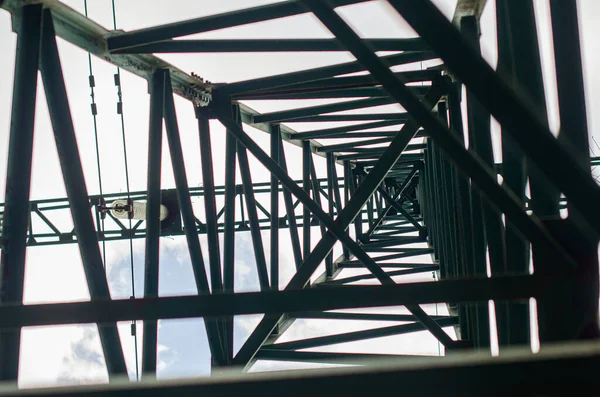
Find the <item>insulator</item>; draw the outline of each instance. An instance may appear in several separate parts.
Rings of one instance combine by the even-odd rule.
[[[127,219],[146,220],[147,202],[142,202],[134,201],[132,204],[132,211],[128,211],[128,204],[127,200],[117,200],[112,203],[112,207],[111,212],[113,216],[119,219]],[[168,217],[168,211],[167,207],[161,204],[160,207],[160,220],[162,221]]]

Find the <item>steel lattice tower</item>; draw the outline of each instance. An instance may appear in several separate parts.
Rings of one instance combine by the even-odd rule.
[[[533,1],[496,0],[498,63],[496,71],[483,60],[479,46],[480,20],[486,0],[459,0],[451,22],[430,1],[389,0],[390,10],[401,15],[420,37],[407,39],[361,39],[334,9],[362,2],[358,0],[293,0],[128,32],[110,31],[57,1],[3,0],[0,6],[10,13],[18,36],[5,202],[2,206],[2,258],[0,270],[0,380],[12,382],[18,378],[20,327],[60,324],[97,323],[111,384],[127,372],[115,322],[143,320],[142,382],[67,389],[42,389],[27,393],[35,395],[178,395],[230,395],[267,393],[364,395],[375,390],[397,390],[426,395],[486,395],[513,392],[552,394],[570,393],[573,386],[597,393],[595,374],[600,363],[598,316],[598,247],[600,190],[590,171],[600,160],[590,157],[576,1],[550,0],[561,129],[557,138],[549,130]],[[88,195],[70,111],[56,36],[149,81],[150,115],[147,191]],[[151,54],[210,52],[278,52],[349,51],[356,61],[238,82],[214,84],[180,70]],[[25,250],[52,244],[78,244],[91,298],[89,302],[23,305]],[[150,382],[156,375],[158,319],[204,318],[214,373],[222,377],[173,383]],[[29,200],[38,70],[43,83],[67,193],[66,199]],[[124,239],[145,239],[144,298],[124,300],[111,299],[98,242]],[[311,11],[336,38],[329,39],[293,39],[171,40],[178,37],[307,13]],[[383,354],[318,352],[305,349],[427,330],[444,346],[448,358],[430,360]],[[160,237],[185,235],[199,294],[195,296],[158,297]],[[177,94],[193,103],[198,125],[203,187],[188,186],[174,98]],[[333,319],[407,322],[402,324],[340,334],[275,343],[296,319]],[[238,233],[250,233],[261,292],[234,293],[234,251]],[[244,375],[258,359],[359,365],[327,371]],[[339,99],[329,104],[260,113],[243,103],[247,100]],[[233,350],[233,315],[266,314],[236,355]],[[280,232],[289,231],[295,274],[284,288],[279,287]],[[227,130],[224,159],[212,158],[209,120],[218,120]],[[292,144],[302,148],[302,180],[290,178],[283,147]],[[169,148],[176,189],[161,189],[161,150]],[[541,351],[535,355],[530,350],[531,298],[535,298]],[[491,116],[502,125],[502,162],[495,162],[490,125]],[[248,157],[256,158],[272,175],[269,183],[254,182]],[[348,124],[297,132],[285,125],[291,123],[344,122]],[[408,311],[388,314],[369,314],[339,310],[401,306]],[[262,148],[243,128],[249,125],[269,135],[270,147]],[[393,72],[391,68],[440,58],[437,67]],[[437,282],[403,283],[403,276],[436,272]],[[422,304],[446,303],[450,315],[435,316],[425,312]],[[401,104],[404,112],[370,113],[361,110],[388,104]],[[225,186],[216,186],[213,168],[225,160]],[[65,229],[50,220],[63,214],[72,216],[73,228]],[[318,178],[314,160],[318,155],[326,159],[326,178]],[[497,333],[501,357],[490,356],[491,332]],[[343,269],[365,269],[364,275],[341,277]],[[311,248],[311,225],[322,232],[315,247]],[[192,197],[201,199],[205,212],[200,214],[192,207]],[[203,256],[199,236],[208,238],[208,260]],[[420,255],[432,255],[431,264],[409,260]],[[26,393],[6,388],[0,394],[15,396]],[[350,285],[363,280],[377,280],[375,285]],[[342,255],[334,258],[333,247],[342,244]],[[237,162],[242,180],[234,180]],[[492,313],[496,330],[489,329]],[[313,277],[323,263],[323,274]]]

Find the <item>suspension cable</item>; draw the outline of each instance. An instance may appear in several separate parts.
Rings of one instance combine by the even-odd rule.
[[[99,149],[99,145],[97,121],[97,105],[95,101],[95,79],[93,71],[91,55],[88,51],[89,78],[88,78],[90,89],[91,104],[90,107],[93,118],[95,144],[97,168],[97,173],[99,188],[99,192],[101,199],[103,196],[103,192],[101,170]],[[104,239],[102,239],[102,260],[104,268],[106,268],[106,244]],[[104,234],[105,225],[103,216],[100,219],[100,233]],[[88,16],[87,0],[84,0],[84,12],[87,19]],[[97,212],[97,216],[99,216]]]
[[[128,204],[131,205],[130,186],[128,167],[127,146],[126,142],[125,129],[123,106],[123,94],[120,79],[120,69],[118,66],[116,73],[114,76],[114,82],[117,89],[117,112],[120,116],[122,141],[123,145],[123,154],[125,170],[126,187]],[[130,257],[131,279],[132,294],[131,299],[135,299],[135,278],[134,267],[132,225],[132,221],[130,216],[129,221],[129,241]],[[137,321],[133,320],[131,324],[131,333],[134,339],[135,368],[136,374],[136,380],[139,381],[139,366],[138,351],[137,328]],[[115,1],[111,0],[113,23],[113,29],[117,30],[116,14]]]

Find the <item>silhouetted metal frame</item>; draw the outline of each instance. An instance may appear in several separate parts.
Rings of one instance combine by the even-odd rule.
[[[51,11],[45,10],[44,17],[40,63],[40,68],[60,162],[70,206],[86,279],[92,300],[103,299],[110,299],[110,293],[88,199],[87,189],[80,159],[61,66],[54,31]],[[126,374],[126,367],[116,323],[99,326],[100,338],[106,361],[109,377]]]
[[[159,291],[159,267],[160,245],[160,216],[161,194],[160,188],[161,182],[162,158],[162,126],[164,107],[165,86],[167,70],[160,69],[153,73],[150,83],[150,110],[148,152],[148,174],[147,178],[148,186],[146,219],[147,231],[145,249],[144,288],[144,297],[158,297]],[[142,377],[156,378],[158,335],[157,321],[144,321],[143,326],[142,369]]]
[[[501,124],[542,172],[553,181],[556,185],[587,220],[597,233],[600,233],[600,213],[597,209],[597,204],[600,200],[600,188],[586,169],[587,165],[578,160],[570,143],[557,141],[547,127],[547,122],[542,121],[530,99],[521,91],[517,91],[497,74],[436,7],[428,1],[418,2],[403,0],[389,0],[390,3],[444,61],[448,68],[454,72],[467,87]],[[414,116],[414,112],[407,109]]]
[[[409,121],[404,126],[381,157],[369,175],[333,223],[337,231],[345,234],[344,230],[353,220],[382,181],[389,170],[399,158],[402,151],[408,144],[418,129],[417,125]],[[337,240],[332,234],[330,225],[327,225],[330,231],[321,240],[316,246],[293,277],[287,288],[299,288],[304,286],[321,261],[328,255]],[[288,189],[294,189],[294,195],[308,204],[311,202],[315,208],[310,210],[324,222],[331,220],[309,197],[305,197],[305,192],[290,179],[285,172],[281,173],[272,165],[268,165],[267,156],[259,156],[263,151],[238,127],[236,131],[238,139],[244,139],[243,143],[261,161],[272,173],[276,173],[281,183],[285,186],[290,182]],[[264,342],[278,322],[281,316],[268,316],[263,319],[240,350],[234,359],[234,364],[249,364],[256,352]],[[221,109],[228,105],[214,103],[214,113],[229,131],[234,131],[234,126],[227,114]],[[441,97],[445,85],[441,84],[433,86],[425,101],[435,103]],[[341,242],[352,252],[348,244],[358,247],[352,239],[348,238]],[[429,325],[435,328],[435,323]],[[365,259],[370,260],[367,254]],[[383,272],[378,273],[385,277]]]
[[[25,257],[28,227],[30,215],[29,202],[31,178],[36,99],[42,28],[42,5],[30,5],[23,8],[18,31],[10,130],[6,183],[6,199],[2,230],[0,274],[0,304],[23,302],[25,267]],[[17,379],[19,365],[20,329],[0,330],[0,381]]]
[[[209,283],[207,278],[205,265],[196,228],[185,168],[181,143],[169,75],[167,73],[164,101],[164,120],[175,182],[178,200],[181,211],[186,238],[198,294],[210,294]],[[210,348],[212,354],[213,362],[218,363],[224,362],[226,356],[223,343],[223,336],[220,321],[213,319],[206,319],[205,324]],[[220,291],[212,291],[217,294]]]

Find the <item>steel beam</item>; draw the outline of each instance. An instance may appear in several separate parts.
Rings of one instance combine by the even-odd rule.
[[[302,254],[298,229],[295,213],[295,208],[293,204],[290,190],[282,184],[283,190],[284,204],[286,208],[288,228],[289,228],[293,256],[296,269],[299,269],[302,263]],[[279,145],[279,160],[278,164],[287,174],[287,165],[285,152],[282,139],[281,138],[281,134],[278,135]],[[304,223],[301,227],[305,227]],[[271,174],[276,177],[274,173]]]
[[[31,178],[37,83],[42,26],[42,5],[30,5],[24,7],[19,27],[15,65],[6,183],[6,198],[5,209],[2,220],[2,238],[0,245],[2,249],[0,267],[0,304],[13,303],[22,303],[23,299],[25,270],[25,259],[28,225],[30,214],[29,202]],[[9,331],[0,331],[0,381],[16,381],[18,376],[20,341],[20,329]]]
[[[252,180],[247,151],[245,147],[241,145],[237,145],[237,150],[241,175],[244,187],[246,203],[246,209],[247,207],[251,234],[254,253],[260,287],[262,291],[270,290],[270,286],[265,255],[263,245],[261,233],[258,221],[258,215],[256,207],[256,201],[252,187]]]
[[[91,299],[110,299],[110,293],[88,200],[87,190],[68,101],[54,30],[51,12],[45,9],[44,14],[40,66],[49,112],[66,189],[69,200],[75,231]],[[106,360],[109,377],[126,373],[127,371],[116,323],[99,327],[100,338]]]
[[[261,349],[266,349],[271,351],[276,350],[294,350],[319,347],[332,345],[340,343],[348,343],[376,338],[422,331],[427,329],[420,323],[412,323],[378,328],[317,337],[291,341],[275,344],[266,345]],[[448,317],[435,321],[439,326],[444,327],[455,325],[457,324],[457,319],[453,317]]]
[[[270,187],[271,191],[270,198],[270,208],[271,212],[270,225],[270,273],[271,289],[275,290],[279,290],[279,182],[276,176],[271,173]],[[274,162],[280,164],[279,159],[280,154],[279,145],[281,131],[278,124],[271,125],[270,146],[270,155]]]
[[[161,194],[160,190],[162,163],[162,126],[164,109],[163,109],[165,85],[167,70],[158,70],[153,73],[150,88],[150,110],[148,150],[148,174],[147,179],[148,193],[146,218],[147,232],[145,248],[144,293],[144,297],[158,297],[159,289],[160,216]],[[143,326],[142,377],[156,378],[158,329],[156,321],[144,321]]]
[[[273,350],[265,348],[260,350],[256,356],[258,360],[280,361],[291,362],[300,362],[326,364],[366,365],[377,360],[381,361],[394,360],[401,360],[412,361],[416,359],[421,360],[431,359],[436,360],[441,359],[437,356],[400,355],[380,354],[356,353],[341,353],[325,352],[303,351],[289,351]]]
[[[600,347],[591,341],[554,346],[535,355],[517,349],[505,357],[485,357],[480,354],[467,354],[438,359],[416,357],[411,363],[402,358],[367,362],[361,367],[332,368],[285,372],[266,372],[242,376],[229,374],[217,379],[203,378],[170,382],[144,382],[132,384],[84,386],[19,390],[11,386],[4,386],[0,391],[4,397],[30,396],[35,397],[94,397],[125,396],[133,397],[184,396],[213,396],[234,397],[244,393],[251,395],[261,395],[278,392],[294,397],[302,397],[316,392],[326,394],[362,397],[376,390],[400,390],[409,395],[431,395],[464,396],[489,395],[495,396],[510,395],[517,389],[523,395],[571,395],[574,387],[586,394],[594,394],[597,389],[597,369],[600,364]]]
[[[177,22],[130,32],[120,33],[108,38],[108,48],[113,51],[117,49],[131,47],[187,35],[205,32],[264,21],[306,13],[307,11],[303,5],[295,1],[286,1],[282,3],[267,5],[233,11],[221,14],[211,15],[190,20]],[[357,3],[365,0],[336,0],[336,5],[340,6]]]
[[[139,54],[144,53],[217,53],[230,52],[234,53],[261,52],[303,52],[346,51],[335,39],[223,39],[189,40],[163,40],[110,51],[114,54],[133,53]],[[377,51],[425,51],[429,48],[419,39],[374,38],[365,40]],[[108,38],[109,46],[114,39]]]
[[[176,187],[177,196],[180,208],[193,271],[197,289],[199,294],[209,294],[210,290],[203,257],[198,235],[196,231],[194,216],[187,180],[180,136],[169,75],[167,74],[166,78],[164,102],[164,119]],[[222,337],[219,321],[208,319],[205,323],[208,340],[213,359],[216,364],[224,362],[226,354],[223,350]],[[219,286],[215,294],[221,290],[223,286]]]
[[[357,61],[353,61],[335,65],[322,67],[278,75],[259,78],[227,84],[227,85],[215,87],[215,94],[226,96],[234,96],[241,93],[265,90],[273,88],[287,86],[319,80],[329,78],[334,76],[347,74],[361,71],[365,68]],[[385,57],[381,57],[391,65],[398,65],[434,59],[436,56],[430,52],[406,52]]]
[[[210,317],[264,313],[268,315],[282,313],[341,309],[425,304],[443,302],[471,302],[493,300],[526,300],[532,297],[540,297],[551,292],[563,279],[530,275],[489,278],[474,278],[466,280],[442,280],[438,282],[425,282],[371,286],[340,286],[327,288],[291,289],[276,291],[237,293],[115,300],[106,299],[83,302],[25,305],[0,305],[0,328],[6,329],[27,326],[36,326],[60,324],[102,323],[120,321]]]

